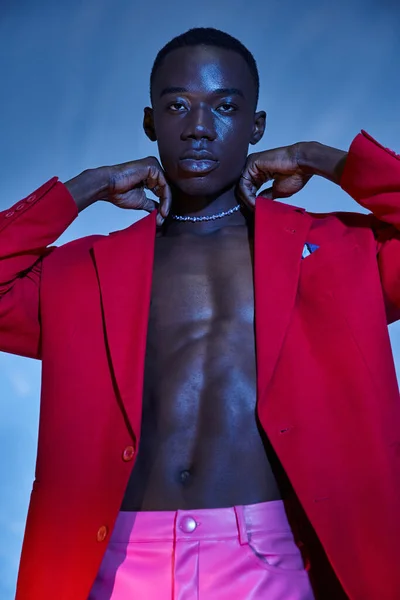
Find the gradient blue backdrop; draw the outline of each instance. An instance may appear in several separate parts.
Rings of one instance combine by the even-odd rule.
[[[114,0],[0,0],[0,61],[1,69],[0,154],[1,176],[0,210],[4,210],[55,174],[64,182],[86,168],[126,161],[156,153],[156,147],[145,138],[141,127],[142,109],[148,102],[148,78],[157,50],[172,37],[193,26],[215,26],[239,37],[256,56],[261,74],[260,107],[268,112],[267,132],[256,151],[302,140],[314,140],[345,149],[359,130],[364,128],[385,145],[400,151],[399,10],[395,1],[347,1],[220,0],[185,3]],[[40,389],[40,363],[0,353],[0,599],[13,599],[27,507],[34,473]],[[90,234],[124,228],[142,215],[99,203],[87,209],[60,239],[59,243]],[[358,210],[358,206],[337,187],[324,180],[315,178],[292,202],[313,211]],[[398,373],[400,368],[400,324],[394,324],[390,331]]]

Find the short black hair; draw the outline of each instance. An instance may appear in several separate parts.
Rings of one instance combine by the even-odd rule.
[[[192,28],[169,41],[158,53],[153,65],[150,77],[150,98],[155,75],[166,56],[171,52],[176,49],[189,46],[197,46],[201,45],[227,49],[236,52],[242,56],[246,62],[250,70],[256,89],[256,103],[257,105],[259,94],[259,76],[257,64],[255,59],[251,52],[236,38],[220,30],[213,28]]]

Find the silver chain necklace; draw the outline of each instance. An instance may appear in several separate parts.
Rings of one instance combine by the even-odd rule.
[[[232,214],[238,211],[241,207],[239,204],[234,207],[226,211],[221,212],[213,215],[209,215],[197,217],[197,216],[178,215],[172,214],[170,215],[172,219],[179,221],[188,221],[192,222],[209,221],[219,219]]]

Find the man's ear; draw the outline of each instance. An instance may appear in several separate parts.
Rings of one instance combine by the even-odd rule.
[[[150,107],[145,107],[144,109],[143,128],[145,133],[149,139],[153,142],[157,141],[157,139],[154,124],[154,120],[153,109]]]
[[[254,145],[258,143],[262,138],[264,134],[266,125],[266,112],[264,111],[255,112],[253,130],[252,135],[250,140],[250,144]]]

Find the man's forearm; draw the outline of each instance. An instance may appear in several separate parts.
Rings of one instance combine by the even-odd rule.
[[[64,183],[73,198],[77,206],[79,212],[80,212],[104,196],[108,187],[108,178],[106,170],[102,167],[97,169],[90,169],[83,172],[74,178]]]
[[[298,161],[299,165],[307,172],[311,174],[316,174],[326,178],[339,185],[347,157],[347,152],[315,142],[305,142],[300,145]]]

